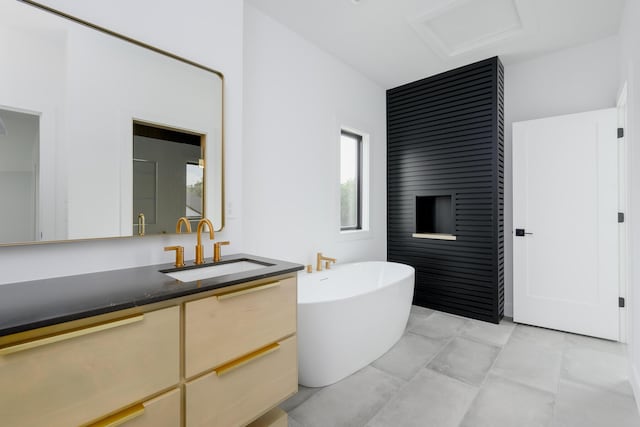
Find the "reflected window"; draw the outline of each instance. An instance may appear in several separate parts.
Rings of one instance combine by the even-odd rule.
[[[186,208],[185,215],[189,218],[203,218],[203,190],[204,168],[198,164],[192,163],[186,163]]]

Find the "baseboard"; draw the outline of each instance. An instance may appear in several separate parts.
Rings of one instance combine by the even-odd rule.
[[[637,368],[637,367],[632,364],[630,366],[630,381],[633,391],[635,397],[635,401],[640,413],[640,373]]]

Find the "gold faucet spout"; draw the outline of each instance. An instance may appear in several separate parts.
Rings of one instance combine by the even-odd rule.
[[[186,232],[190,233],[192,232],[191,225],[189,221],[186,217],[182,217],[180,218],[179,218],[176,224],[176,233],[179,234],[182,232],[182,224],[184,224],[186,229]]]
[[[203,247],[202,245],[201,236],[203,229],[205,225],[209,228],[210,240],[214,240],[214,229],[212,224],[210,220],[204,218],[199,221],[197,228],[197,236],[196,255],[195,264],[200,264],[204,263]]]

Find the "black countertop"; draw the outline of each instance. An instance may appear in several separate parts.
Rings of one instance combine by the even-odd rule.
[[[303,265],[245,254],[236,254],[223,257],[219,263],[210,263],[184,268],[193,268],[206,267],[241,260],[253,261],[266,265],[262,268],[190,282],[182,282],[163,274],[160,270],[183,270],[174,268],[173,264],[163,264],[79,275],[0,285],[0,336],[7,335],[79,319],[150,304],[246,282],[298,271],[303,269]]]

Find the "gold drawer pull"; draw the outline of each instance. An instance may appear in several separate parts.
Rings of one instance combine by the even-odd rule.
[[[280,285],[280,281],[271,282],[266,284],[235,291],[219,294],[216,296],[218,300],[223,300],[227,299],[260,291],[276,287]]]
[[[144,414],[145,408],[142,403],[135,406],[129,408],[121,412],[108,417],[94,424],[91,424],[90,427],[115,427],[124,424],[124,423],[140,416]]]
[[[15,353],[63,341],[82,336],[106,330],[141,321],[144,319],[144,314],[134,316],[111,322],[100,324],[90,327],[78,329],[63,333],[46,337],[9,346],[0,349],[0,356],[4,356]]]
[[[221,376],[230,372],[251,362],[267,355],[274,352],[280,348],[280,343],[273,343],[273,344],[251,353],[233,361],[219,367],[215,369],[216,376]]]

